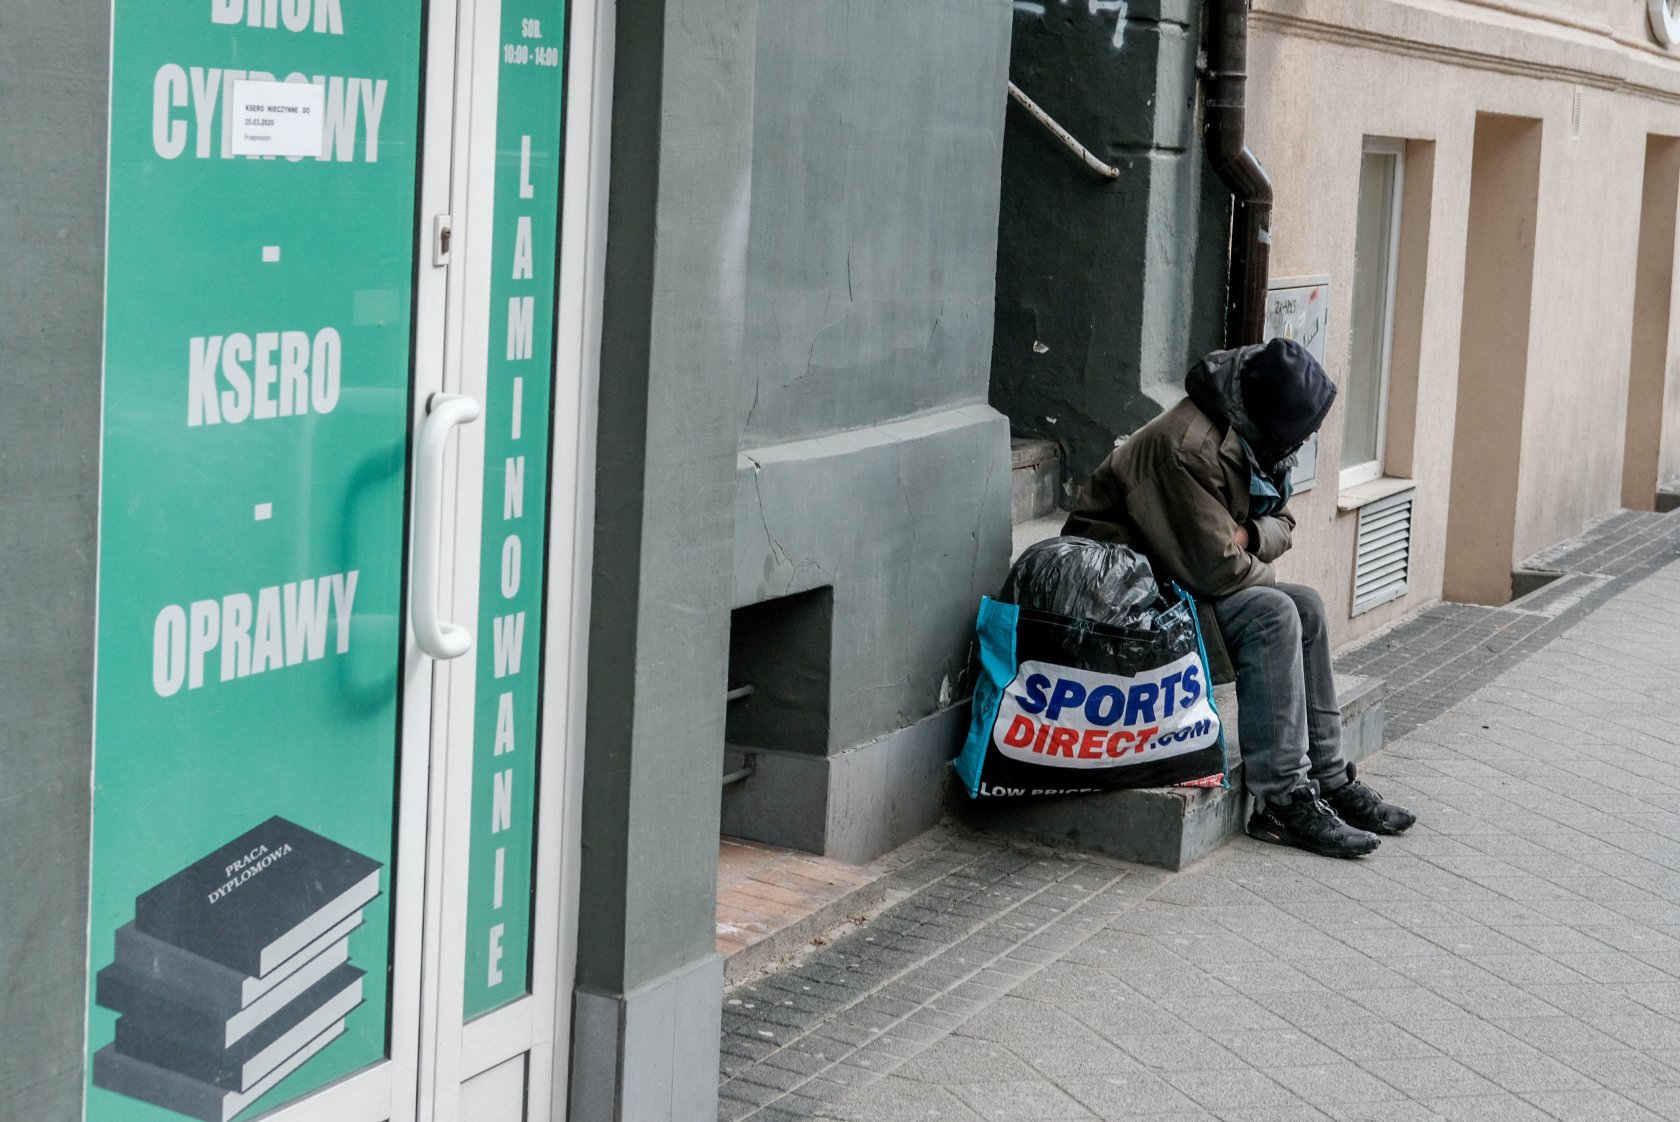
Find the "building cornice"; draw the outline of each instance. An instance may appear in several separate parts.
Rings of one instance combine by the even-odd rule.
[[[1449,3],[1399,0],[1256,0],[1250,23],[1256,30],[1514,76],[1587,86],[1680,105],[1680,58],[1657,47],[1616,33],[1608,25],[1505,0],[1453,0]]]

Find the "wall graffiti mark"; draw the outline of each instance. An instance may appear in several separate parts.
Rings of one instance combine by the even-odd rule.
[[[1129,5],[1128,0],[1088,0],[1090,14],[1096,15],[1102,12],[1115,12],[1116,24],[1112,45],[1115,49],[1123,48]]]
[[[1107,12],[1115,13],[1116,25],[1111,42],[1114,49],[1123,48],[1130,0],[1086,0],[1089,13],[1094,16]],[[1013,9],[1016,14],[1043,17],[1046,13],[1046,4],[1037,0],[1013,0]],[[1060,0],[1065,7],[1076,0]]]

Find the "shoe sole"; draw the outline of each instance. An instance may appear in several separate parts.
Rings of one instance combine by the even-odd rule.
[[[1416,824],[1416,818],[1405,826],[1397,829],[1389,827],[1385,824],[1379,823],[1358,823],[1344,817],[1343,821],[1357,829],[1381,836],[1399,836]]]
[[[1248,836],[1265,842],[1297,848],[1319,855],[1333,858],[1352,859],[1369,855],[1380,846],[1380,840],[1373,836],[1371,846],[1358,850],[1339,848],[1334,849],[1327,847],[1314,845],[1307,839],[1272,831],[1256,828],[1251,825],[1245,828]]]

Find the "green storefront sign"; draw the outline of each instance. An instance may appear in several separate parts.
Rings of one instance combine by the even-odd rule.
[[[101,1122],[256,1114],[386,1056],[400,674],[422,4],[385,0],[116,0],[114,8],[90,942],[87,1118]]]
[[[504,6],[499,66],[490,322],[505,332],[493,330],[487,364],[485,474],[474,766],[473,821],[464,1004],[468,1017],[489,1011],[528,992],[529,974],[542,641],[558,208],[561,171],[564,3],[531,1]]]

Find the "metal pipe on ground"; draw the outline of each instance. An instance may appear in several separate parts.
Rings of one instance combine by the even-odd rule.
[[[1229,347],[1263,343],[1273,195],[1271,180],[1245,140],[1248,25],[1249,0],[1207,0],[1207,65],[1204,77],[1204,140],[1210,167],[1234,195],[1225,319],[1225,345]]]

